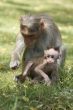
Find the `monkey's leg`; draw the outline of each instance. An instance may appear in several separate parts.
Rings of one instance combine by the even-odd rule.
[[[41,64],[35,68],[35,72],[44,78],[46,84],[49,85],[51,84],[51,81],[47,74],[45,72],[44,73],[42,69],[45,65],[45,63],[43,64]]]
[[[20,56],[25,46],[23,36],[19,33],[17,37],[16,44],[16,46],[12,53],[11,58],[10,64],[10,68],[15,69],[19,66],[20,62],[19,63]]]
[[[52,71],[51,76],[51,80],[53,85],[54,84],[58,82],[59,81],[59,77],[58,68],[56,68]]]
[[[66,50],[65,46],[61,46],[60,51],[60,57],[57,62],[58,63],[58,67],[64,67],[64,65],[66,57]]]
[[[32,60],[31,62],[30,60],[24,69],[24,72],[21,74],[17,76],[15,76],[15,80],[16,82],[20,82],[23,83],[28,75],[29,73],[29,71],[31,67],[33,64]]]

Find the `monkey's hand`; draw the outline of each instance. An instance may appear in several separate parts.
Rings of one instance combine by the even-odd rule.
[[[10,64],[10,68],[16,70],[14,69],[18,68],[20,63],[19,60],[14,60],[16,61],[11,61]]]
[[[46,78],[45,80],[45,84],[48,86],[52,85],[51,84],[51,82],[50,78]]]
[[[16,76],[15,76],[13,80],[18,83],[23,83],[25,81],[26,77],[25,77],[21,74]]]

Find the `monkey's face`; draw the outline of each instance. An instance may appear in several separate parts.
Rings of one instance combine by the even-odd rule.
[[[24,34],[25,37],[30,36],[28,37],[33,37],[37,36],[37,38],[40,31],[44,26],[44,21],[40,18],[33,16],[28,15],[26,16],[22,16],[20,20],[20,30],[23,36]]]
[[[36,35],[34,34],[38,33],[39,29],[39,27],[38,23],[33,16],[22,16],[21,18],[20,25],[20,29],[21,33],[25,35],[26,37],[26,35],[30,35],[31,38],[31,35]]]
[[[48,50],[45,50],[44,52],[44,56],[48,64],[49,62],[49,64],[57,62],[57,60],[59,57],[59,52],[55,50],[52,48]]]
[[[38,38],[39,40],[40,34],[41,32],[42,34],[42,30],[43,30],[45,25],[44,20],[40,17],[32,16],[28,15],[26,16],[22,16],[20,20],[20,31],[22,35],[24,38],[25,43],[27,47],[29,47],[35,43],[36,41],[37,43]]]

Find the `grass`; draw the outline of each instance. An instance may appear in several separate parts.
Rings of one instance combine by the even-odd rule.
[[[38,1],[32,0],[29,1],[25,0],[4,0],[0,1],[0,110],[73,110],[73,60],[72,62],[73,58],[73,1],[71,0],[36,0]],[[19,19],[21,15],[29,13],[37,13],[40,12],[45,12],[52,16],[54,20],[58,26],[60,30],[62,35],[63,41],[67,48],[67,55],[66,62],[64,70],[61,71],[60,76],[60,83],[54,86],[48,87],[42,84],[31,85],[30,82],[26,82],[22,85],[20,85],[16,84],[13,80],[13,78],[16,74],[20,74],[21,72],[21,66],[18,70],[14,71],[10,70],[9,65],[10,59],[10,55],[15,45],[16,35],[19,30]]]

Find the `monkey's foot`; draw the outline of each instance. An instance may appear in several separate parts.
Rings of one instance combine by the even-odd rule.
[[[35,79],[34,78],[31,82],[31,84],[38,84],[39,82]]]
[[[19,63],[20,64],[18,60],[14,60],[16,61],[11,61],[10,64],[10,68],[15,70],[15,69],[19,67]]]
[[[45,81],[45,84],[48,86],[52,85],[51,84],[51,80],[49,79]]]
[[[16,76],[14,77],[14,81],[18,83],[24,83],[24,82],[26,78],[21,75]]]

